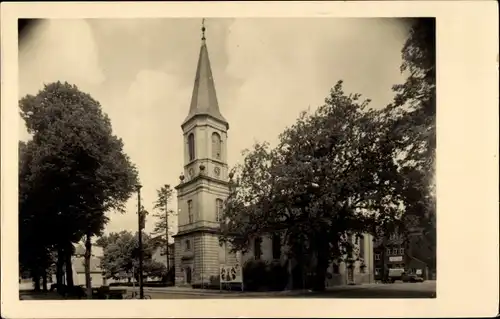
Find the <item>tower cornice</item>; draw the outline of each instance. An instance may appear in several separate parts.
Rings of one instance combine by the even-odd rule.
[[[181,183],[174,187],[177,190],[184,188],[199,181],[206,180],[212,182],[217,183],[221,185],[229,187],[230,186],[230,182],[214,178],[210,176],[206,175],[199,174],[193,178],[188,181]]]

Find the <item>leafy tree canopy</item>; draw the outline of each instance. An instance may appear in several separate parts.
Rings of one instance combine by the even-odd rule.
[[[368,109],[369,100],[362,100],[359,94],[345,94],[340,80],[331,91],[324,104],[313,113],[303,113],[294,125],[281,134],[278,146],[271,150],[266,143],[255,145],[252,151],[247,152],[244,163],[235,169],[238,178],[228,199],[225,211],[226,224],[224,228],[223,239],[232,243],[233,248],[244,251],[253,237],[280,230],[284,230],[284,243],[292,248],[288,254],[299,259],[316,257],[319,273],[323,273],[331,260],[349,256],[353,246],[353,236],[360,236],[365,232],[371,232],[381,223],[391,225],[401,218],[401,198],[397,190],[401,181],[397,177],[397,166],[393,158],[393,147],[389,138],[386,112]]]
[[[137,179],[137,170],[124,152],[122,140],[113,135],[110,121],[107,115],[102,112],[100,104],[88,94],[80,91],[76,86],[67,83],[55,82],[47,85],[35,95],[27,95],[19,101],[20,114],[33,138],[26,143],[20,143],[19,197],[20,233],[20,241],[21,255],[38,255],[37,251],[49,250],[56,245],[66,247],[66,254],[71,253],[72,242],[77,242],[85,235],[99,234],[107,222],[106,211],[123,211],[124,204],[134,190]],[[36,234],[37,240],[31,239]]]
[[[112,233],[107,236],[103,236],[98,240],[98,244],[103,245],[103,256],[101,259],[101,268],[104,270],[107,277],[118,279],[122,272],[128,273],[137,272],[139,265],[138,234],[135,235],[128,231],[123,231],[119,233]],[[146,276],[156,276],[160,277],[166,273],[166,266],[152,259],[153,254],[158,247],[158,243],[152,239],[148,234],[143,234],[142,242],[143,244],[143,271]]]

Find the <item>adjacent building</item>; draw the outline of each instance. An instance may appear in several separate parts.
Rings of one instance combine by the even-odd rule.
[[[426,279],[433,279],[433,273],[426,262],[417,257],[419,248],[418,245],[418,236],[421,236],[419,232],[413,233],[406,238],[396,232],[384,238],[376,238],[374,245],[374,270],[375,280],[382,280],[390,268],[403,268],[408,274],[416,274]]]
[[[343,256],[342,261],[332,262],[329,266],[327,271],[326,286],[333,286],[355,284],[369,283],[374,282],[373,269],[374,262],[373,255],[373,243],[372,236],[365,233],[362,237],[357,239],[352,235],[351,241],[354,247],[352,256]],[[252,260],[261,260],[270,263],[279,263],[287,268],[290,275],[288,289],[293,289],[294,276],[296,276],[294,269],[296,265],[295,261],[287,258],[287,253],[288,247],[284,245],[279,235],[273,234],[254,239],[247,252],[241,256],[242,263]],[[303,280],[307,280],[305,277],[312,275],[314,270],[314,256],[313,258],[312,267],[303,274],[297,274]]]
[[[154,251],[152,255],[152,259],[157,262],[164,264],[168,271],[174,267],[175,263],[175,247],[174,243],[170,243],[169,245],[168,256],[168,263],[167,260],[167,255],[166,248],[161,246],[157,247]]]
[[[74,285],[85,285],[85,249],[82,245],[78,244],[75,247],[75,252],[72,258],[72,273],[73,281]],[[100,266],[100,256],[102,256],[102,248],[94,245],[92,250],[93,252],[90,259],[90,275],[92,287],[99,287],[107,284],[103,271]],[[52,282],[56,282],[56,276],[55,274],[51,276]],[[64,272],[63,277],[63,282],[66,283],[66,276]]]

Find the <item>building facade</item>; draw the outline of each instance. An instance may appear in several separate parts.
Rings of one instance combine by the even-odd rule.
[[[103,286],[109,284],[105,277],[102,269],[100,266],[100,257],[102,257],[102,248],[94,245],[92,249],[92,253],[90,259],[90,274],[91,284],[93,288]],[[72,276],[74,285],[85,285],[85,249],[81,244],[75,245],[75,250],[74,254],[71,259],[72,265]],[[66,270],[64,266],[63,281],[66,284],[66,276],[65,272]],[[51,278],[51,282],[56,282],[56,276],[54,273]]]
[[[168,259],[168,263],[167,260],[166,247],[157,247],[154,251],[152,255],[152,259],[157,262],[164,264],[167,269],[170,270],[175,264],[175,246],[174,242],[169,244]]]
[[[332,262],[327,269],[326,287],[350,284],[357,284],[370,283],[374,282],[373,236],[365,233],[362,238],[358,239],[352,238],[352,243],[354,247],[352,257],[351,255],[352,262],[342,261]],[[260,260],[269,263],[278,263],[288,268],[289,278],[288,289],[293,289],[295,280],[294,277],[296,262],[287,257],[288,246],[284,245],[281,236],[275,234],[256,238],[252,242],[246,253],[242,254],[241,260],[243,264],[251,260]],[[312,275],[313,268],[300,275],[305,281],[304,277]],[[343,256],[342,260],[348,260],[347,256]]]
[[[408,240],[403,236],[395,232],[384,238],[376,238],[374,246],[374,269],[375,279],[378,281],[384,279],[390,269],[395,268],[404,268],[406,273],[419,275],[425,279],[431,279],[432,275],[430,273],[427,263],[416,257],[418,233],[410,234]]]
[[[175,244],[175,279],[176,285],[194,284],[207,281],[214,276],[218,276],[220,264],[235,261],[236,256],[223,247],[219,246],[219,217],[222,212],[223,204],[229,194],[229,183],[227,157],[227,143],[229,124],[220,112],[205,38],[203,35],[199,56],[190,108],[187,117],[181,126],[184,140],[184,171],[180,177],[180,184],[176,186],[178,205],[178,233],[174,236]]]

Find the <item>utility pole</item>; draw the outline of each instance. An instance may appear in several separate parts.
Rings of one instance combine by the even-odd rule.
[[[142,187],[139,183],[136,187],[137,187],[138,197],[138,221],[139,231],[138,235],[139,249],[139,287],[140,299],[144,299],[143,280],[143,260],[142,233],[142,215],[141,206],[140,191]]]
[[[166,245],[167,267],[167,275],[169,271],[170,270],[169,255],[169,227],[168,214],[169,216],[168,207],[168,199],[165,204],[166,223]]]

